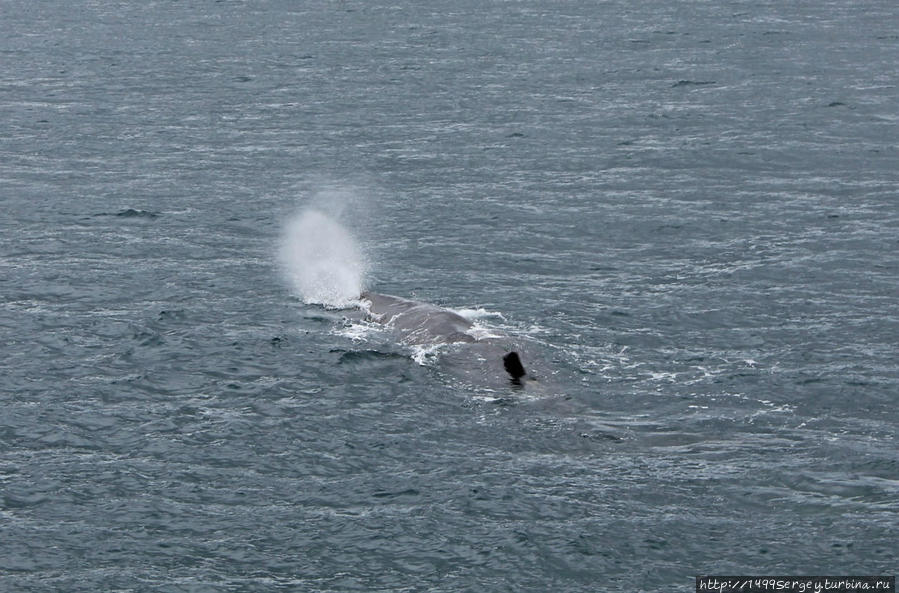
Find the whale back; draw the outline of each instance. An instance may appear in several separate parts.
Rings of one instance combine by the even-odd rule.
[[[363,292],[360,296],[362,308],[368,320],[384,325],[398,332],[402,342],[412,345],[432,345],[458,343],[473,343],[471,347],[452,353],[449,358],[460,360],[460,365],[471,372],[480,368],[485,376],[492,375],[494,367],[499,373],[507,373],[513,385],[520,387],[523,379],[530,378],[521,361],[518,352],[509,350],[508,340],[494,338],[477,339],[468,332],[472,329],[472,322],[450,310],[426,303],[395,296],[369,292]]]
[[[449,310],[429,304],[393,296],[375,293],[363,292],[361,299],[368,302],[367,313],[369,320],[391,327],[400,333],[405,343],[420,345],[465,342],[476,342],[475,338],[468,333],[472,326],[471,322],[460,315]]]

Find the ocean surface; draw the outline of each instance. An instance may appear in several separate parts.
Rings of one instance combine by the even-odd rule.
[[[301,592],[692,591],[696,574],[896,575],[899,556],[899,12],[896,1],[501,1],[4,1],[0,2],[0,592]],[[479,330],[517,341],[536,380],[519,389],[474,364],[465,345],[430,348],[405,344],[390,330],[359,318],[348,297],[363,288],[447,307],[472,319]],[[342,280],[317,293],[302,282],[311,269]]]

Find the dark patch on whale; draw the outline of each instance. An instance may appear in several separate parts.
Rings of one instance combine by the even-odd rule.
[[[509,373],[512,378],[513,382],[518,381],[527,374],[517,352],[511,351],[503,357],[504,368]]]

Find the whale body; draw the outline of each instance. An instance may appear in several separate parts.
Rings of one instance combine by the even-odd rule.
[[[365,291],[359,296],[368,320],[390,327],[399,333],[402,342],[414,345],[431,345],[461,343],[477,344],[484,353],[497,362],[502,361],[503,367],[515,385],[519,385],[527,373],[516,351],[498,350],[498,340],[491,338],[479,340],[470,333],[472,323],[457,313],[434,305],[399,297]]]
[[[393,296],[367,292],[361,294],[361,301],[368,301],[367,313],[369,320],[391,327],[400,332],[403,342],[420,345],[465,342],[476,342],[475,338],[467,332],[472,328],[472,323],[460,315],[451,311],[434,305]]]

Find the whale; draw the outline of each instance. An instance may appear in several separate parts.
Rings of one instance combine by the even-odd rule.
[[[432,304],[396,296],[365,291],[360,294],[359,301],[367,320],[389,327],[398,333],[401,342],[412,345],[471,344],[479,353],[492,362],[501,363],[513,385],[518,386],[522,385],[524,380],[530,378],[517,351],[503,348],[502,340],[493,337],[479,339],[472,334],[473,325],[471,321],[453,311]]]
[[[476,341],[475,337],[469,333],[472,327],[472,323],[457,313],[431,304],[407,299],[400,297],[369,292],[363,292],[360,297],[369,321],[373,321],[393,328],[401,334],[403,342],[418,345],[444,344],[464,342],[471,343]]]

